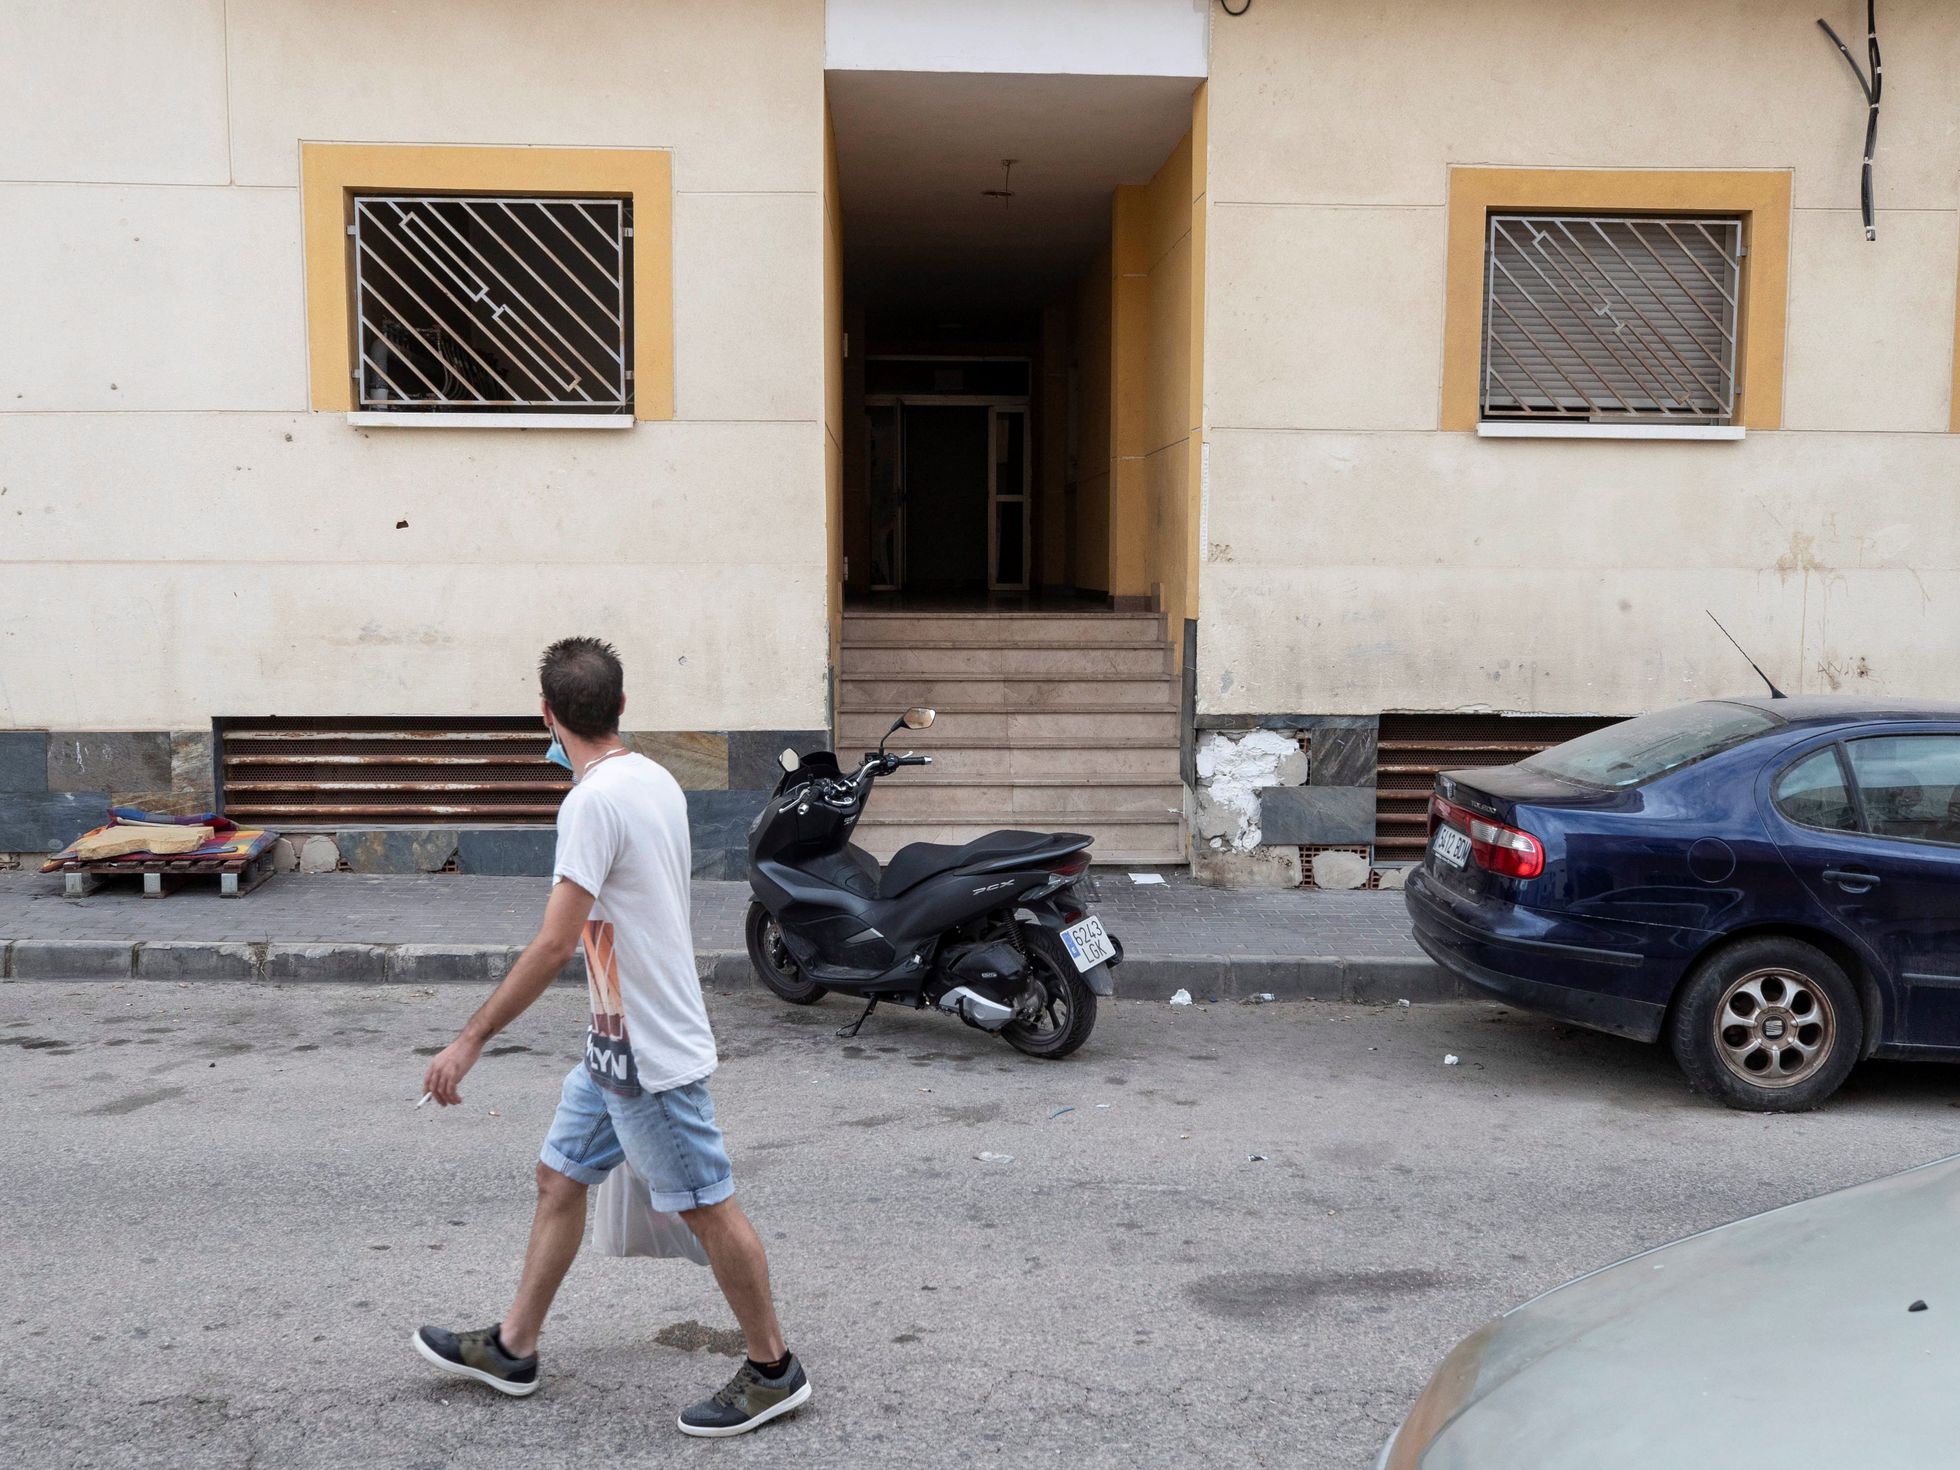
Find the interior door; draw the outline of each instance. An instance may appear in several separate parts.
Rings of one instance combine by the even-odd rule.
[[[1921,1046],[1960,1047],[1960,731],[1865,736],[1814,752],[1789,767],[1777,780],[1774,803],[1791,824],[1779,842],[1793,870],[1818,901],[1863,938],[1889,969],[1904,1003],[1904,1025],[1886,1038]]]
[[[878,404],[867,407],[867,463],[872,591],[898,591],[904,586],[905,515],[904,494],[903,414],[898,404]]]
[[[909,592],[978,593],[987,586],[989,411],[985,406],[906,401],[903,407],[904,538],[904,585]]]
[[[989,410],[989,445],[988,515],[989,531],[988,588],[993,591],[1025,591],[1029,587],[1031,446],[1028,431],[1028,410],[1024,407],[994,407]]]

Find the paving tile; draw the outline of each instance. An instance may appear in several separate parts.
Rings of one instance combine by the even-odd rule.
[[[0,731],[0,793],[43,794],[48,791],[48,735],[46,731],[26,730]]]
[[[0,789],[0,851],[31,853],[58,851],[90,829],[107,822],[111,797],[107,790],[30,793],[10,793]]]
[[[778,759],[784,748],[792,748],[799,753],[830,748],[833,740],[829,732],[812,730],[732,731],[728,737],[728,786],[735,789],[758,788],[764,791],[773,790],[783,773]]]
[[[720,790],[729,788],[730,738],[723,732],[684,732],[632,732],[627,737],[635,750],[665,767],[685,791]]]
[[[172,742],[169,732],[60,732],[47,737],[47,785],[50,790],[73,792],[110,791],[120,800],[123,796],[168,790],[172,782]]]

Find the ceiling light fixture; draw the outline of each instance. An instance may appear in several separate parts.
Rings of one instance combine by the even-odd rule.
[[[1003,178],[1001,187],[997,189],[986,189],[981,191],[983,197],[998,199],[1006,207],[1015,195],[1010,187],[1011,169],[1018,160],[1009,158],[1002,160]]]

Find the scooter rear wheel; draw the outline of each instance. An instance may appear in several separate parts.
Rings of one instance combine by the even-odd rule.
[[[777,922],[760,902],[751,902],[744,927],[747,950],[757,977],[764,986],[778,997],[792,1004],[807,1005],[822,999],[828,993],[825,987],[805,978],[784,943]]]
[[[1097,996],[1075,966],[1059,938],[1047,929],[1024,923],[1018,927],[1037,978],[1047,992],[1047,1002],[1032,1020],[1010,1022],[1000,1033],[1015,1049],[1036,1058],[1057,1059],[1070,1055],[1086,1042],[1095,1025]]]

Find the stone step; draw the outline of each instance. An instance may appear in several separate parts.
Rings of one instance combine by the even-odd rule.
[[[1175,707],[1150,710],[1095,708],[1006,709],[997,706],[973,707],[940,703],[935,724],[927,731],[902,733],[904,742],[895,735],[890,748],[932,753],[934,739],[970,743],[988,742],[1019,748],[1023,741],[1077,742],[1089,747],[1104,741],[1159,741],[1175,750],[1178,740],[1178,715]],[[842,709],[838,724],[840,747],[854,759],[858,752],[875,748],[897,714],[907,707],[909,701],[867,712]]]
[[[949,743],[933,732],[908,732],[905,742],[895,738],[890,748],[930,755],[935,763],[924,772],[938,778],[969,777],[1083,777],[1177,778],[1181,769],[1177,746],[1156,740],[1126,743],[1097,739],[1063,742],[1005,744],[994,742]],[[921,773],[909,770],[891,777],[893,782]]]
[[[892,645],[846,642],[841,650],[841,673],[847,679],[900,676],[935,676],[967,674],[1168,677],[1171,671],[1170,652],[1162,643],[1035,644],[938,642]]]
[[[866,814],[878,818],[937,816],[947,820],[1003,814],[1011,823],[1023,820],[1022,813],[1081,814],[1078,819],[1104,815],[1150,815],[1173,820],[1182,814],[1183,788],[1177,777],[1150,779],[1070,776],[922,777],[918,771],[904,771],[877,783]]]
[[[945,821],[928,818],[875,821],[868,817],[857,827],[853,841],[883,863],[902,847],[914,842],[962,844],[1001,829],[1081,832],[1095,839],[1091,860],[1100,865],[1166,865],[1186,862],[1183,828],[1180,822],[1076,815],[1045,817],[1035,813],[1021,813],[997,820]]]
[[[839,710],[846,715],[890,711],[888,719],[914,705],[968,709],[1030,710],[1048,709],[1103,710],[1159,710],[1177,712],[1177,685],[1168,675],[1153,678],[977,674],[878,678],[839,677]]]
[[[944,613],[847,611],[843,618],[843,635],[846,642],[902,646],[949,642],[1055,644],[1165,642],[1163,616],[1155,613],[997,613],[975,612]]]

